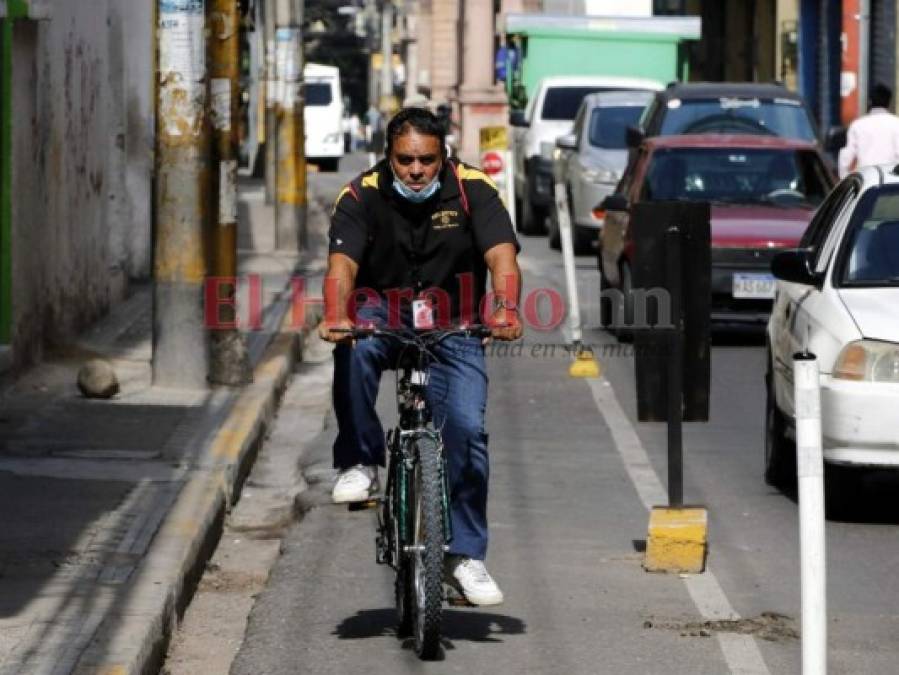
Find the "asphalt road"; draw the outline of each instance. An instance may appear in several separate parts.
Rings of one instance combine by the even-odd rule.
[[[710,423],[685,425],[686,501],[707,505],[710,515],[709,573],[692,578],[644,573],[639,563],[648,520],[646,507],[665,475],[665,426],[636,423],[631,350],[616,350],[614,338],[597,328],[595,263],[581,256],[577,269],[587,326],[584,340],[598,346],[604,379],[591,382],[567,377],[568,357],[561,348],[563,333],[530,331],[521,350],[495,347],[490,357],[491,545],[487,564],[507,595],[504,606],[486,609],[446,609],[442,661],[419,663],[409,644],[394,637],[391,572],[374,563],[374,515],[326,504],[333,423],[301,459],[311,484],[306,517],[289,531],[266,590],[258,597],[232,673],[666,673],[794,673],[800,670],[798,521],[795,499],[765,485],[762,479],[763,344],[760,336],[717,335],[712,356],[712,406]],[[899,557],[897,479],[887,473],[867,477],[863,500],[847,522],[828,522],[829,663],[831,673],[895,673],[899,649]],[[562,288],[561,258],[540,238],[524,238],[522,258],[528,288]],[[336,190],[351,174],[318,174],[311,179],[322,191]],[[379,402],[386,420],[392,420],[389,382]]]

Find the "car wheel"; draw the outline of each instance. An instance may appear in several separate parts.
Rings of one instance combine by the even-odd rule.
[[[623,320],[622,325],[616,327],[616,334],[620,342],[628,343],[633,341],[634,319],[635,315],[634,306],[633,283],[631,267],[627,261],[620,262],[620,286],[623,297]]]
[[[592,254],[593,244],[596,240],[597,234],[595,230],[576,226],[573,226],[574,240],[574,253],[580,255],[587,255]]]
[[[601,245],[596,254],[597,268],[599,273],[598,296],[600,319],[601,327],[607,331],[612,332],[611,320],[614,315],[613,300],[604,296],[603,292],[611,287],[609,280],[605,276],[603,271],[602,258],[602,252]]]
[[[548,239],[548,244],[551,249],[560,251],[562,247],[561,242],[561,235],[559,222],[557,213],[554,211],[553,215],[547,219]]]
[[[765,448],[765,462],[764,479],[767,484],[779,488],[789,487],[795,483],[796,477],[795,446],[786,435],[787,424],[784,416],[777,406],[774,388],[774,377],[769,358],[769,365],[766,380]]]
[[[522,233],[528,235],[538,235],[545,234],[546,230],[545,224],[546,214],[544,210],[535,206],[526,196],[522,201],[522,209],[520,213],[519,230]]]

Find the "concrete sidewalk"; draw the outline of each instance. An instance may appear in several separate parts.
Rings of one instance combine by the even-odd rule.
[[[140,288],[91,331],[6,388],[0,400],[0,598],[0,673],[144,673],[158,668],[170,634],[217,539],[226,510],[233,503],[267,429],[302,348],[303,330],[290,326],[290,278],[296,273],[320,279],[326,218],[316,199],[310,199],[310,252],[300,259],[273,253],[273,219],[258,183],[241,189],[240,276],[257,275],[262,284],[263,328],[247,334],[255,382],[241,389],[214,388],[202,393],[151,386],[152,289]],[[75,385],[77,371],[85,360],[99,356],[111,361],[119,377],[122,392],[108,402],[81,398]]]

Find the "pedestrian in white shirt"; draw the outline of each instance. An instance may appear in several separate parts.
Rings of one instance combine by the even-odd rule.
[[[893,92],[884,84],[876,84],[872,89],[870,99],[871,107],[869,113],[857,119],[850,124],[847,135],[847,144],[839,151],[838,166],[839,175],[842,179],[853,170],[867,166],[882,164],[899,164],[899,118],[888,110]]]

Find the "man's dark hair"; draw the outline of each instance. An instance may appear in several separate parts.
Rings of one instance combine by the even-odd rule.
[[[876,83],[871,90],[870,97],[871,106],[873,107],[888,108],[891,102],[892,96],[892,92],[889,87],[881,83]]]
[[[415,107],[408,107],[400,110],[390,121],[387,127],[387,140],[386,155],[390,156],[395,140],[412,129],[421,134],[437,137],[440,145],[442,154],[445,155],[445,145],[446,133],[445,128],[438,117],[425,108]]]

